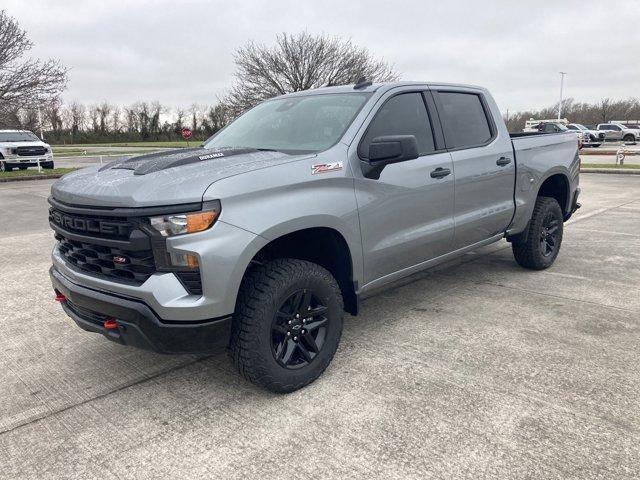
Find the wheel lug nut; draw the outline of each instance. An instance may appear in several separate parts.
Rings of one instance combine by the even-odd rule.
[[[291,325],[292,323],[291,319],[290,321],[289,319],[288,324]]]
[[[286,334],[287,336],[291,336],[291,332],[287,332]]]
[[[301,315],[297,314],[296,313],[295,318],[300,318],[300,316]]]
[[[306,323],[306,319],[303,318],[302,321],[303,324]]]
[[[306,332],[304,329],[300,332],[303,334],[307,333]]]
[[[296,336],[294,336],[293,340],[296,341],[298,340],[298,337]]]

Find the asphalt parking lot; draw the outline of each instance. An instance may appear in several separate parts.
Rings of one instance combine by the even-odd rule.
[[[583,207],[566,227],[562,250],[553,268],[543,272],[524,271],[516,265],[506,242],[490,246],[434,271],[423,274],[363,303],[361,316],[347,319],[342,343],[332,364],[316,383],[291,395],[279,396],[255,388],[234,374],[224,354],[206,357],[162,356],[120,346],[78,329],[54,301],[47,273],[53,238],[46,221],[48,181],[0,183],[0,259],[0,283],[4,291],[0,308],[0,478],[258,478],[383,478],[387,479],[430,478],[639,478],[640,465],[640,175],[582,175]]]

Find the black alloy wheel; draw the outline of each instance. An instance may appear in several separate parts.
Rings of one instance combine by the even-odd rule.
[[[272,343],[272,352],[277,362],[283,367],[290,369],[297,369],[310,364],[323,348],[329,326],[328,307],[322,304],[319,296],[309,289],[302,289],[289,296],[278,309],[272,323],[271,339]]]
[[[559,244],[558,240],[559,224],[561,220],[557,218],[553,211],[549,211],[544,218],[542,228],[540,234],[540,249],[541,253],[544,257],[548,257],[554,254]]]

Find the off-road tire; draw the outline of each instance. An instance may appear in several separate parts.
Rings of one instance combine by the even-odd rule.
[[[331,362],[339,343],[342,331],[344,310],[341,291],[334,277],[325,268],[310,262],[296,259],[284,258],[274,260],[252,267],[245,276],[241,285],[233,321],[229,350],[229,356],[240,374],[253,383],[274,392],[283,393],[292,392],[305,386],[317,379]],[[327,325],[323,345],[312,361],[300,368],[290,369],[283,366],[276,360],[272,344],[273,340],[272,331],[274,319],[283,302],[301,288],[314,291],[327,308]]]
[[[636,138],[635,136],[631,134],[628,134],[623,137],[623,142],[630,143],[636,143]]]
[[[556,199],[548,197],[541,196],[537,198],[527,232],[522,236],[512,242],[512,249],[516,262],[521,266],[525,268],[537,270],[545,269],[552,265],[556,258],[559,252],[562,240],[563,230],[563,216],[561,208]],[[557,222],[557,226],[554,249],[550,252],[546,254],[543,250],[542,239],[549,218],[553,219]]]

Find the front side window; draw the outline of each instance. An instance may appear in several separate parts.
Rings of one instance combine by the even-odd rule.
[[[341,94],[319,94],[270,100],[260,104],[247,112],[205,142],[204,147],[209,149],[224,148],[250,148],[281,151],[287,153],[312,153],[325,150],[337,143],[369,97],[369,93],[360,92]]]
[[[387,101],[376,114],[369,126],[361,144],[364,150],[376,137],[395,135],[412,135],[416,137],[419,155],[424,155],[434,151],[435,147],[433,135],[429,118],[423,98],[421,93],[414,92],[396,95]],[[368,157],[368,152],[360,150],[360,155],[363,159]]]
[[[488,118],[479,95],[475,94],[455,92],[439,92],[438,94],[443,111],[441,115],[445,124],[445,129],[448,135],[447,139],[448,145],[457,148],[461,148],[481,145],[489,141],[492,137],[492,133]]]

